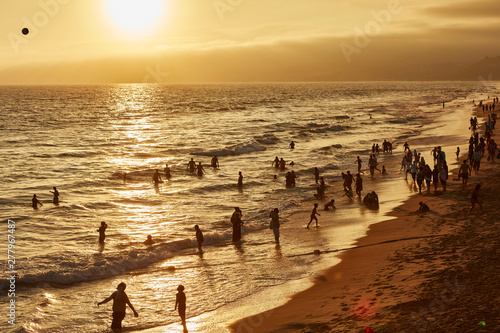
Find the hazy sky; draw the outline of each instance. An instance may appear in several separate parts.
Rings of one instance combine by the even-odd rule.
[[[284,81],[422,79],[439,79],[462,67],[485,58],[500,56],[500,1],[495,0],[138,0],[0,0],[0,84],[39,83],[226,81]],[[26,36],[21,33],[24,26],[31,31]]]

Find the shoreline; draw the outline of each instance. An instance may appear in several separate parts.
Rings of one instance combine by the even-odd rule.
[[[386,256],[406,247],[418,246],[427,239],[407,239],[400,242],[390,242],[398,239],[433,236],[429,231],[434,219],[444,216],[449,213],[449,207],[457,203],[449,198],[449,192],[463,192],[454,188],[443,195],[429,197],[425,194],[411,196],[389,214],[394,219],[371,225],[366,236],[359,239],[356,243],[357,248],[346,251],[340,255],[341,261],[338,265],[326,269],[320,273],[321,280],[316,279],[312,287],[293,296],[285,305],[254,316],[241,319],[230,325],[233,332],[317,332],[326,331],[331,332],[334,327],[340,332],[362,330],[364,325],[376,325],[378,320],[368,320],[378,317],[380,309],[412,301],[411,294],[397,297],[388,297],[384,295],[394,289],[406,288],[410,290],[427,281],[424,277],[414,276],[415,271],[409,271],[403,266],[389,277],[396,275],[404,275],[399,284],[389,285],[381,281],[381,277],[389,275],[376,273],[379,265],[387,264]],[[418,206],[418,202],[432,199],[431,211],[426,214],[409,216]],[[444,228],[437,237],[446,237],[452,230]],[[346,326],[345,319],[340,320],[343,314],[348,314],[347,318],[351,319],[351,324]],[[475,116],[484,117],[477,108],[472,111]],[[450,184],[456,168],[452,168],[450,162]],[[388,242],[372,246],[367,245],[381,242]],[[448,160],[453,156],[448,149]],[[481,174],[479,179],[484,181]]]

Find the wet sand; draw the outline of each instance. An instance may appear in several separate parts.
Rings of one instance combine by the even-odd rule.
[[[500,211],[500,175],[496,164],[492,164],[483,159],[479,175],[472,175],[465,189],[450,175],[448,191],[444,193],[416,195],[412,196],[390,214],[395,219],[371,225],[367,235],[357,241],[357,248],[344,252],[341,256],[341,263],[317,275],[312,287],[293,296],[285,305],[251,317],[243,318],[230,326],[234,332],[360,332],[369,326],[376,332],[455,332],[500,331],[498,292],[500,285],[498,280],[499,242],[498,218]],[[471,190],[478,183],[482,183],[481,198],[486,212],[482,214],[477,206],[469,216]],[[430,211],[420,215],[414,214],[420,200],[430,205]],[[450,146],[447,150],[449,160],[454,157]],[[484,320],[487,327],[477,325]]]

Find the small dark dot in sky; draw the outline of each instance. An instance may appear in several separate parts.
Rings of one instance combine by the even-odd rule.
[[[23,28],[22,31],[23,35],[27,35],[29,33],[29,29],[27,28]]]

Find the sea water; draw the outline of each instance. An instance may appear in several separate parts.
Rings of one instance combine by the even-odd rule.
[[[364,162],[365,171],[372,144],[387,140],[393,143],[394,155],[379,158],[400,158],[404,141],[417,136],[437,119],[452,112],[454,108],[442,108],[441,103],[470,108],[473,96],[484,95],[484,85],[473,82],[377,82],[369,83],[174,84],[170,85],[128,84],[88,86],[0,86],[1,145],[0,208],[2,219],[2,265],[7,273],[7,219],[15,221],[16,325],[10,325],[2,313],[0,331],[27,332],[105,332],[110,324],[111,304],[96,306],[97,302],[109,296],[121,280],[128,284],[127,292],[140,315],[138,319],[126,318],[124,325],[133,331],[179,322],[174,310],[176,286],[184,284],[188,298],[188,317],[207,316],[211,311],[277,285],[311,276],[319,269],[335,263],[339,259],[310,255],[315,249],[332,250],[352,245],[381,214],[365,210],[358,201],[349,202],[342,194],[341,172],[356,171],[355,158],[359,155]],[[324,205],[331,197],[336,199],[338,222],[323,229],[307,230],[305,221],[299,225],[288,220],[293,213],[311,210],[314,202]],[[235,206],[243,211],[243,241],[232,244],[230,218]],[[281,213],[281,246],[277,247],[269,228],[269,211],[277,206]],[[316,187],[313,172],[316,166],[328,184],[327,199],[315,200]],[[166,162],[170,166],[172,177],[155,188],[151,177],[157,168],[162,175]],[[203,165],[206,172],[201,177],[187,171],[187,163],[192,158]],[[194,227],[197,223],[205,235],[202,255],[197,250]],[[271,165],[276,156],[295,163],[282,172]],[[298,175],[295,188],[285,188],[285,173],[292,170]],[[97,230],[102,220],[108,224],[105,245],[99,244]],[[9,284],[3,279],[0,301],[7,306]],[[51,190],[55,185],[60,193],[60,205],[53,205]],[[36,211],[31,207],[33,193],[44,205]],[[400,180],[399,168],[389,170],[389,178]],[[210,160],[217,154],[220,168],[210,168]],[[147,235],[152,235],[155,245],[143,245]],[[243,187],[236,186],[240,170],[243,176]],[[357,214],[363,217],[362,223],[349,220]],[[365,192],[371,189],[365,172]],[[288,147],[292,140],[296,144],[293,150]]]

